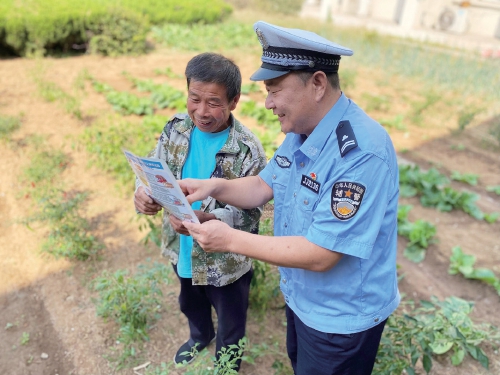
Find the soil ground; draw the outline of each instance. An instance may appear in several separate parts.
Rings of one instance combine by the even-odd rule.
[[[128,269],[132,271],[148,260],[161,261],[157,249],[141,244],[144,233],[139,231],[132,202],[132,195],[122,194],[110,176],[87,164],[89,157],[82,148],[74,147],[79,136],[102,112],[112,112],[103,96],[88,88],[82,101],[83,121],[68,114],[59,103],[46,103],[38,94],[33,74],[42,72],[44,78],[70,92],[77,75],[85,69],[98,80],[108,83],[117,89],[130,90],[130,84],[120,73],[126,71],[139,78],[161,80],[153,71],[158,68],[172,67],[173,72],[182,75],[186,63],[194,54],[159,50],[142,57],[110,58],[87,56],[37,60],[19,59],[0,60],[0,115],[5,116],[23,115],[22,125],[10,142],[1,143],[0,177],[0,374],[19,375],[63,375],[134,374],[132,369],[114,370],[105,356],[115,344],[111,336],[117,327],[97,316],[92,298],[97,296],[89,289],[89,281],[104,270]],[[500,325],[500,297],[491,286],[448,274],[449,256],[454,245],[477,257],[477,266],[490,268],[500,275],[500,223],[489,224],[480,222],[461,212],[443,213],[421,206],[417,199],[401,199],[401,203],[415,206],[410,214],[410,221],[422,218],[436,224],[439,242],[428,249],[426,259],[420,264],[412,263],[401,255],[407,241],[400,237],[398,262],[404,275],[400,285],[401,292],[415,300],[456,296],[475,302],[473,316],[476,321]],[[24,140],[33,135],[43,135],[51,146],[71,155],[71,163],[61,176],[68,188],[91,193],[85,212],[92,225],[92,231],[106,247],[101,260],[78,263],[54,259],[40,253],[40,245],[44,237],[44,229],[39,227],[29,228],[19,222],[34,211],[33,200],[18,193],[23,190],[20,180],[22,169],[29,164],[30,152]],[[500,150],[488,137],[489,128],[495,119],[487,119],[459,134],[450,134],[450,127],[436,128],[411,127],[407,132],[395,132],[391,134],[402,161],[418,163],[422,168],[434,166],[448,175],[454,170],[480,175],[479,185],[473,187],[457,183],[455,188],[472,190],[480,195],[479,206],[484,212],[500,212],[500,196],[486,192],[485,186],[500,185]],[[180,314],[177,304],[178,284],[174,281],[165,287],[165,300],[162,317],[151,332],[151,339],[146,345],[147,360],[155,365],[169,361],[188,335],[185,318]],[[248,335],[251,343],[278,342],[282,351],[284,346],[284,311],[279,309],[271,311],[262,322],[251,314],[248,324]],[[469,357],[460,367],[452,367],[447,356],[436,360],[431,374],[500,374],[500,355],[488,345],[485,349],[490,359],[489,373]],[[273,357],[257,358],[256,365],[243,363],[241,374],[274,374]],[[259,64],[258,56],[237,56],[232,56],[240,66],[244,78],[248,77]],[[357,101],[363,90],[370,90],[374,80],[371,74],[360,74],[357,86],[348,93]],[[256,128],[255,121],[246,118],[242,121],[250,127]],[[184,88],[184,80],[173,82],[180,88]],[[278,357],[287,366],[287,357]]]

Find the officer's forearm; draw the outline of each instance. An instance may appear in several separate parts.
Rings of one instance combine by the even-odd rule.
[[[214,184],[211,196],[218,200],[239,208],[248,209],[259,207],[270,201],[273,197],[272,189],[258,176],[250,176],[231,180],[219,179],[211,179],[210,182]]]
[[[321,272],[327,271],[334,267],[342,257],[342,254],[326,249],[308,241],[305,237],[299,236],[293,236],[273,237],[250,234],[251,233],[236,230],[232,230],[230,239],[227,248],[228,251],[241,254],[256,259],[278,266],[307,269],[307,270]]]

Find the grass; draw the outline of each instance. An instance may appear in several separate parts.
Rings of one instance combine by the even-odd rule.
[[[11,140],[12,134],[20,128],[21,124],[21,117],[16,117],[6,116],[0,115],[0,141],[5,140],[3,141],[7,141]]]

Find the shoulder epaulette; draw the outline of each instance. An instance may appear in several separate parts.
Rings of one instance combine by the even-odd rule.
[[[357,147],[358,145],[356,138],[351,125],[348,120],[340,121],[336,129],[336,133],[338,142],[339,150],[342,158],[351,150]]]

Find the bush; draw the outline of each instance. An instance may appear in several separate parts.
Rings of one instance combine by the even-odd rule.
[[[167,22],[186,23],[202,22],[211,23],[221,20],[231,13],[232,8],[221,0],[213,0],[207,3],[200,0],[186,0],[181,3],[175,0],[145,0],[141,2],[129,0],[81,0],[77,2],[66,0],[2,0],[0,4],[0,52],[23,56],[44,55],[58,51],[67,52],[72,50],[75,44],[81,46],[84,51],[90,46],[93,52],[108,55],[132,54],[143,53],[146,49],[145,39],[150,23],[159,24]]]

